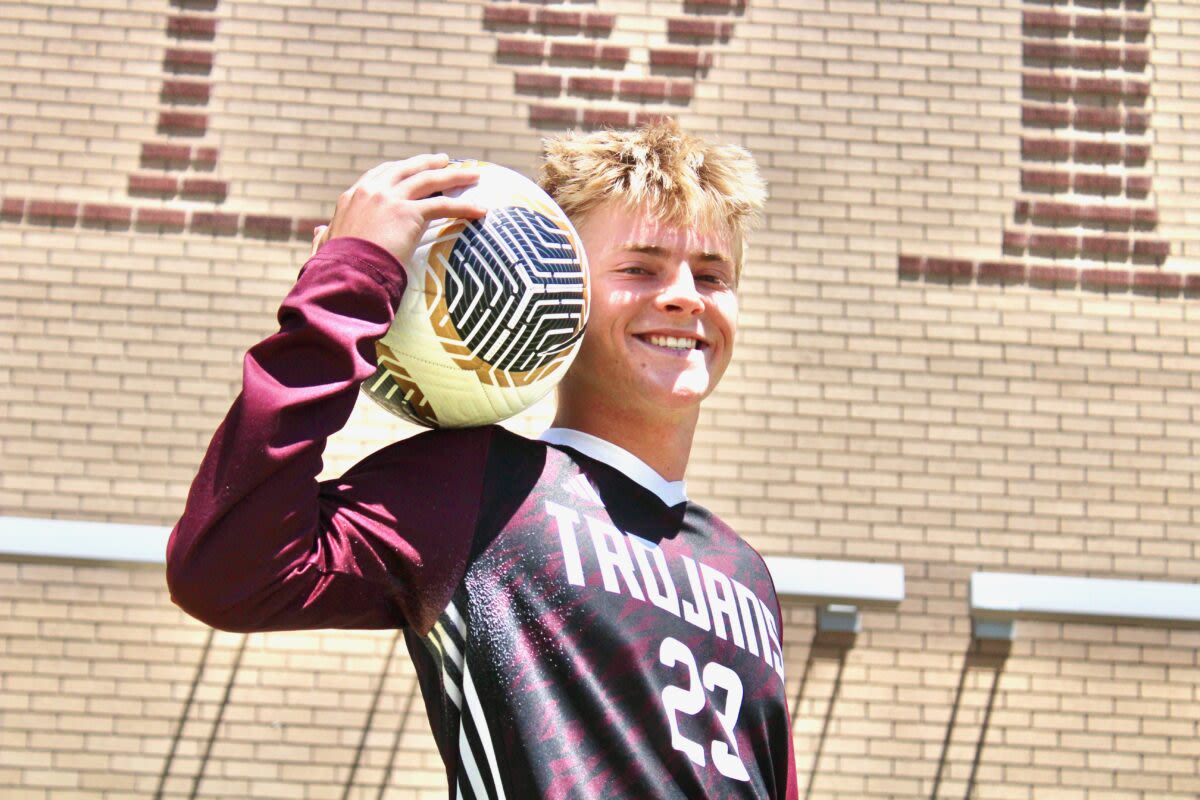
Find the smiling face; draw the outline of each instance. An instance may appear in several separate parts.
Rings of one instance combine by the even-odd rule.
[[[650,421],[696,417],[700,401],[715,388],[731,359],[737,316],[736,274],[732,236],[726,232],[709,233],[676,227],[618,203],[610,203],[591,211],[577,227],[588,255],[592,298],[587,330],[579,355],[560,385],[560,418],[568,420],[577,413],[634,414]]]

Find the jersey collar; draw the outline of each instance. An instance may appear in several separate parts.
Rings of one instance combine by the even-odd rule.
[[[657,496],[666,506],[673,506],[687,501],[685,481],[668,481],[647,464],[620,446],[586,433],[568,428],[549,428],[538,438],[542,441],[554,445],[568,446],[593,459],[612,467]]]

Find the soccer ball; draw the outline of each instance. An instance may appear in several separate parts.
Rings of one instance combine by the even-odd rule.
[[[406,269],[408,285],[389,331],[376,344],[378,370],[362,386],[363,391],[388,410],[408,420],[429,427],[468,427],[494,423],[523,411],[548,394],[566,372],[582,341],[589,307],[588,269],[582,242],[567,216],[541,188],[520,173],[479,160],[454,163],[481,171],[477,185],[453,192],[489,210],[482,220],[446,219],[435,221],[428,228]]]

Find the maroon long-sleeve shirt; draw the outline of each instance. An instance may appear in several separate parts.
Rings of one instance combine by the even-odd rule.
[[[653,475],[633,455],[574,431],[556,432],[555,445],[530,441],[496,427],[426,433],[382,449],[335,481],[317,482],[325,440],[347,422],[361,382],[374,373],[374,341],[385,333],[405,285],[403,269],[384,251],[358,239],[334,239],[310,260],[279,311],[280,331],[252,348],[246,356],[242,391],[213,439],[168,546],[168,579],[173,597],[186,611],[216,627],[244,631],[325,627],[404,627],[448,777],[451,798],[795,798],[796,782],[783,677],[782,622],[770,576],[760,557],[717,518]]]

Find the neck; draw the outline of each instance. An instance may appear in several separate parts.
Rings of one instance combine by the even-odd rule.
[[[570,403],[566,397],[560,396],[559,407],[553,422],[554,426],[574,429],[597,437],[623,448],[640,459],[666,480],[675,481],[683,479],[689,458],[698,417],[698,408],[694,407],[677,417],[665,414],[651,419],[632,412],[628,409],[607,409],[597,407],[594,401],[587,403]]]

